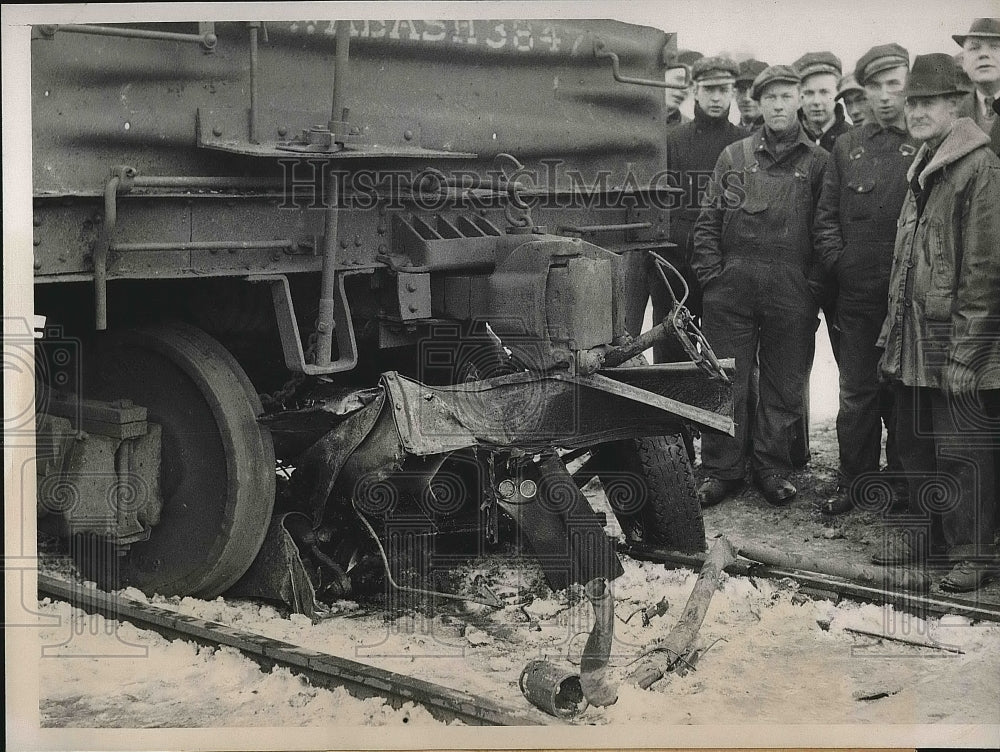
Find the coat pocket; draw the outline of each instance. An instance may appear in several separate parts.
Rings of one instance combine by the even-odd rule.
[[[871,193],[873,191],[876,184],[873,179],[866,179],[862,180],[855,180],[847,183],[848,190],[854,193],[861,194]]]
[[[926,295],[924,305],[924,317],[929,320],[940,321],[949,321],[951,317],[951,310],[952,298],[950,294],[946,293],[939,293],[931,292]]]

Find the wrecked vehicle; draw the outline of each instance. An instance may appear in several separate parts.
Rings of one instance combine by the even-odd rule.
[[[38,354],[37,432],[39,529],[76,542],[81,565],[104,583],[209,599],[229,590],[280,598],[305,613],[378,582],[428,592],[450,554],[436,552],[434,541],[448,535],[484,551],[512,534],[538,559],[553,589],[620,574],[612,539],[579,488],[597,475],[626,536],[685,551],[704,550],[704,531],[681,429],[731,432],[731,362],[717,362],[680,302],[652,331],[630,338],[624,322],[625,255],[665,249],[672,190],[662,176],[663,74],[677,51],[673,34],[609,21],[475,21],[333,21],[47,26],[32,29],[35,310],[47,319]],[[639,355],[657,336],[681,337],[690,362],[645,366]]]

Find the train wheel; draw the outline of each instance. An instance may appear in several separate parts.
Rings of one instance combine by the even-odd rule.
[[[651,437],[613,442],[595,448],[590,459],[575,476],[579,481],[586,482],[586,475],[600,477],[608,500],[629,542],[641,542],[685,552],[705,551],[705,532],[701,508],[696,496],[694,472],[682,436]]]
[[[221,344],[201,330],[185,324],[173,323],[110,332],[95,339],[94,346],[85,352],[82,366],[83,398],[107,400],[126,398],[148,409],[148,420],[162,425],[161,488],[164,509],[148,540],[133,544],[119,562],[116,584],[168,595],[189,595],[211,599],[224,591],[246,571],[254,559],[265,536],[273,508],[275,492],[275,457],[270,433],[256,422],[262,407],[253,386],[236,360]]]

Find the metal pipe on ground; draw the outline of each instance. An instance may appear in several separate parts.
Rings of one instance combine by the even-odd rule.
[[[736,551],[728,539],[722,536],[713,543],[680,619],[664,640],[649,650],[630,675],[630,680],[645,689],[660,679],[669,671],[687,654],[699,631],[715,591],[720,588],[723,570],[736,560]]]
[[[1000,605],[982,600],[963,599],[943,594],[916,593],[857,582],[819,572],[800,570],[789,567],[774,567],[741,557],[728,568],[729,573],[741,576],[754,576],[775,579],[789,578],[800,584],[803,590],[828,599],[848,598],[861,603],[887,604],[924,618],[929,615],[938,616],[957,614],[973,619],[1000,622]],[[704,564],[705,555],[684,553],[632,544],[623,551],[634,559],[660,563],[670,567],[697,568]]]
[[[595,622],[584,648],[580,663],[580,682],[582,690],[589,703],[596,706],[605,706],[614,704],[618,698],[617,687],[607,682],[607,669],[614,636],[614,600],[606,580],[602,578],[595,578],[585,585],[585,595],[593,606],[595,617]]]
[[[851,563],[830,559],[821,560],[798,554],[788,553],[766,546],[751,542],[737,543],[739,554],[748,559],[770,566],[816,572],[869,585],[920,592],[927,592],[930,585],[930,579],[926,572],[910,568],[878,567]]]

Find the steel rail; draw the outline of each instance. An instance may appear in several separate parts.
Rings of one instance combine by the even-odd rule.
[[[383,697],[396,707],[408,701],[420,704],[439,720],[457,720],[474,725],[519,726],[543,725],[552,719],[505,706],[493,700],[345,658],[323,653],[217,623],[189,616],[38,573],[38,595],[67,602],[89,613],[96,613],[113,620],[124,621],[169,637],[178,637],[213,646],[225,645],[236,648],[263,667],[282,666],[320,686],[328,687],[341,686],[357,697]]]
[[[774,579],[789,578],[799,583],[806,594],[814,594],[824,597],[837,596],[860,602],[891,606],[925,617],[929,616],[960,615],[973,619],[1000,622],[1000,605],[936,594],[922,594],[887,588],[881,588],[815,572],[774,567],[741,558],[724,570],[731,574]],[[704,564],[705,554],[685,554],[652,547],[625,546],[620,551],[634,559],[663,564],[671,568],[689,568],[698,571]]]

